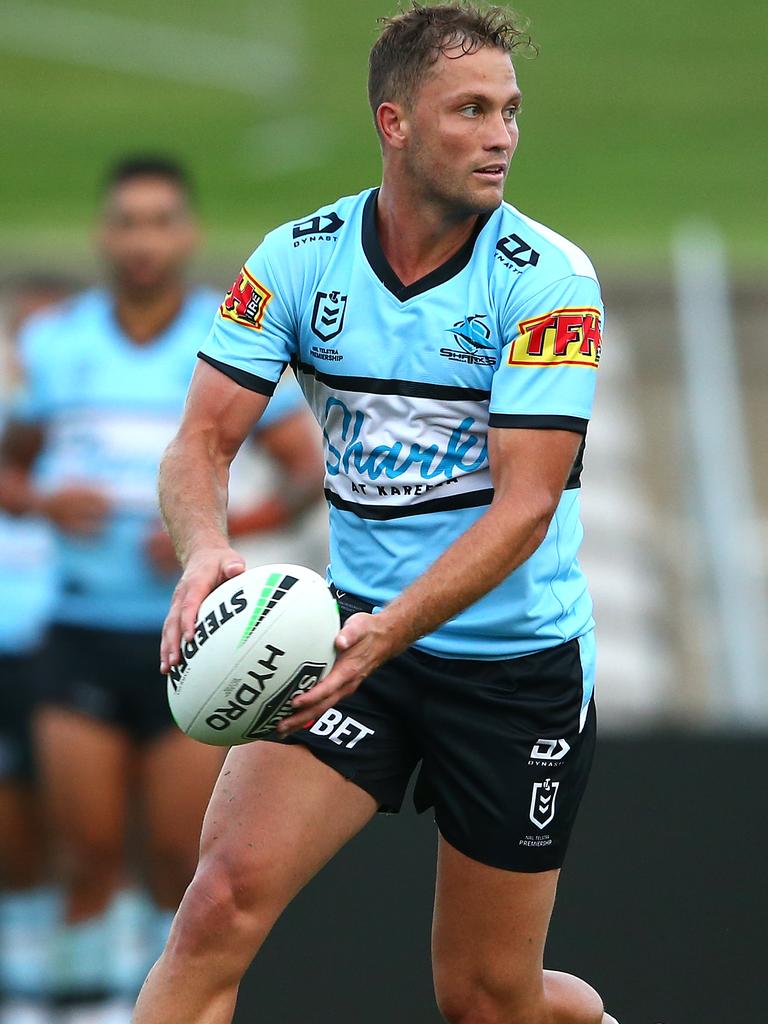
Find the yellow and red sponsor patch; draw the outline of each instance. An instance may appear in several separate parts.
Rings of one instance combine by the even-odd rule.
[[[224,318],[254,330],[262,330],[262,322],[268,305],[273,297],[273,293],[250,273],[244,266],[219,308],[220,315]]]
[[[542,315],[519,322],[518,327],[519,333],[510,346],[508,365],[546,366],[551,365],[577,365],[596,368],[599,362],[601,350],[601,311],[591,307],[572,308],[568,307],[551,311]]]

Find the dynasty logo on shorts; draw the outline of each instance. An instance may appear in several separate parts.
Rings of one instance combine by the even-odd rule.
[[[508,365],[546,366],[551,365],[578,365],[594,368],[598,366],[601,349],[601,312],[595,308],[562,308],[518,323],[519,333],[510,346]]]
[[[268,305],[273,297],[272,292],[252,275],[248,271],[247,267],[243,267],[219,308],[220,315],[224,318],[254,330],[261,331],[263,319]]]
[[[553,820],[555,815],[557,792],[561,783],[547,779],[543,782],[535,782],[533,786],[529,817],[533,824],[543,831]]]
[[[533,746],[530,754],[529,765],[535,762],[558,762],[562,760],[571,748],[569,743],[564,739],[545,739],[539,738]]]

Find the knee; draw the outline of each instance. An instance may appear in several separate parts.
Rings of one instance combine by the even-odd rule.
[[[227,951],[242,949],[248,952],[250,958],[263,940],[282,909],[264,884],[259,881],[258,871],[254,868],[240,870],[224,863],[202,861],[181,902],[170,937],[168,949],[172,954],[184,957],[207,956],[214,950]]]
[[[510,979],[494,979],[485,977],[472,979],[455,978],[436,987],[436,997],[441,1014],[449,1024],[539,1024],[543,1020],[544,1004],[542,994],[529,985]]]

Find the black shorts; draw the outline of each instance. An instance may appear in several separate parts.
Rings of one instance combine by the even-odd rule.
[[[282,742],[305,744],[318,758],[373,795],[383,811],[398,812],[414,768],[420,763],[413,800],[419,813],[433,806],[439,831],[450,844],[474,860],[503,869],[532,872],[561,867],[576,814],[587,782],[595,745],[596,719],[592,693],[592,635],[539,652],[508,660],[462,660],[437,657],[412,648],[381,666],[352,694],[299,733]],[[339,598],[343,618],[371,607],[347,594]]]
[[[159,671],[159,632],[138,632],[87,628],[67,625],[55,625],[50,630],[39,660],[41,672],[40,703],[67,708],[124,730],[137,742],[147,742],[175,726],[168,706],[165,677]]]
[[[34,655],[1,655],[0,660],[0,782],[28,782],[33,778],[34,764],[31,722],[37,696]]]

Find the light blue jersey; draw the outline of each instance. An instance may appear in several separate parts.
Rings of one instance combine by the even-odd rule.
[[[404,287],[391,269],[380,246],[375,223],[377,190],[368,190],[269,234],[246,264],[220,308],[201,357],[244,386],[268,395],[289,361],[324,432],[331,537],[331,577],[336,586],[382,607],[400,593],[484,513],[493,496],[488,459],[488,427],[564,429],[585,435],[593,400],[603,312],[598,283],[590,261],[576,246],[506,204],[480,220],[470,241],[448,262],[418,282]],[[583,532],[579,520],[579,485],[583,445],[544,541],[533,555],[496,589],[415,645],[434,654],[452,657],[507,658],[543,649],[585,634],[593,626],[591,600],[576,555]]]
[[[144,548],[150,532],[158,527],[157,474],[163,452],[177,429],[198,349],[207,332],[218,301],[214,293],[202,289],[190,293],[174,322],[152,342],[138,346],[125,336],[114,318],[112,296],[101,290],[88,291],[29,320],[21,336],[21,350],[27,389],[18,413],[43,425],[46,441],[35,471],[38,486],[49,493],[72,483],[95,486],[106,495],[112,507],[103,529],[96,535],[81,538],[61,532],[56,536],[60,589],[53,616],[55,622],[90,627],[142,631],[161,627],[177,576],[158,572]],[[288,391],[270,407],[267,424],[284,414],[295,399]]]
[[[53,548],[50,530],[44,522],[28,517],[13,517],[0,510],[0,657],[4,655],[20,656],[30,653],[40,642],[49,619],[55,588]],[[0,409],[0,433],[2,433],[4,417]]]

